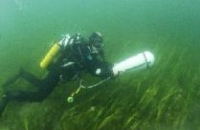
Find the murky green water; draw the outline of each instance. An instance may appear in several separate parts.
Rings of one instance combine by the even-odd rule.
[[[200,44],[200,0],[168,0],[164,1],[158,0],[64,0],[0,0],[0,70],[1,74],[0,79],[0,85],[8,78],[17,72],[20,67],[26,68],[38,76],[44,75],[44,70],[39,68],[39,63],[54,41],[58,40],[63,34],[81,32],[86,38],[92,31],[100,31],[104,35],[106,56],[108,60],[114,63],[119,61],[131,55],[147,50],[151,51],[156,57],[155,65],[151,69],[134,72],[126,73],[96,88],[89,90],[84,90],[76,97],[76,101],[72,104],[67,104],[65,100],[67,96],[73,91],[77,84],[73,81],[65,85],[60,85],[43,103],[26,103],[10,102],[0,120],[0,130],[42,130],[46,129],[51,130],[138,130],[195,130],[200,129],[200,118],[199,114],[200,104],[200,62],[199,58]],[[19,80],[13,87],[14,89],[32,86]]]

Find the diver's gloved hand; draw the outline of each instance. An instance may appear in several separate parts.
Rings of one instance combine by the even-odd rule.
[[[106,67],[96,69],[96,70],[95,74],[101,77],[102,78],[114,77],[114,74],[112,69],[113,65],[109,64],[105,66]]]

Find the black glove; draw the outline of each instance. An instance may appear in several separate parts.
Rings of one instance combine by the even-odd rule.
[[[102,66],[102,67],[96,70],[96,75],[100,76],[102,78],[114,77],[113,70],[112,71],[113,65],[112,64],[106,63]]]

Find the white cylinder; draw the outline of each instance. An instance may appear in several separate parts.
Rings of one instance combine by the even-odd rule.
[[[144,51],[146,52],[140,53],[138,54],[129,58],[125,59],[125,60],[118,63],[114,65],[113,70],[113,72],[115,76],[119,74],[120,73],[122,73],[129,70],[135,70],[151,67],[153,65],[154,61],[154,57],[152,53],[148,51]]]

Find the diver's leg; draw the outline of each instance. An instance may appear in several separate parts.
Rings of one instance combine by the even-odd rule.
[[[36,76],[29,72],[22,69],[20,71],[20,78],[22,78],[29,82],[30,83],[37,87],[41,87],[42,85],[42,80],[36,77]]]
[[[21,101],[19,102],[25,101],[36,102],[40,102],[44,100],[53,90],[54,87],[49,88],[48,90],[44,91],[43,92],[41,88],[40,90],[36,92],[32,92],[18,91],[11,91],[4,94],[0,102],[0,117],[3,112],[7,104],[11,101]]]
[[[5,94],[4,94],[2,98],[1,97],[0,106],[0,118],[1,116],[1,115],[3,112],[8,102],[8,100]]]
[[[17,91],[11,91],[4,94],[3,97],[0,102],[0,115],[1,115],[5,108],[8,102],[16,100],[17,101],[23,101],[38,102],[43,101],[53,90],[59,82],[60,80],[60,76],[58,72],[54,71],[55,72],[50,72],[41,82],[41,87],[38,88],[38,91],[34,92]]]
[[[21,75],[17,74],[7,80],[7,81],[0,86],[4,87],[9,86],[10,85],[17,81],[20,77],[20,76]]]
[[[32,84],[38,87],[42,85],[41,84],[42,81],[29,72],[26,71],[21,68],[19,71],[19,73],[10,78],[3,84],[0,86],[4,87],[8,86],[12,84],[18,80],[20,78],[22,78],[26,80]]]

